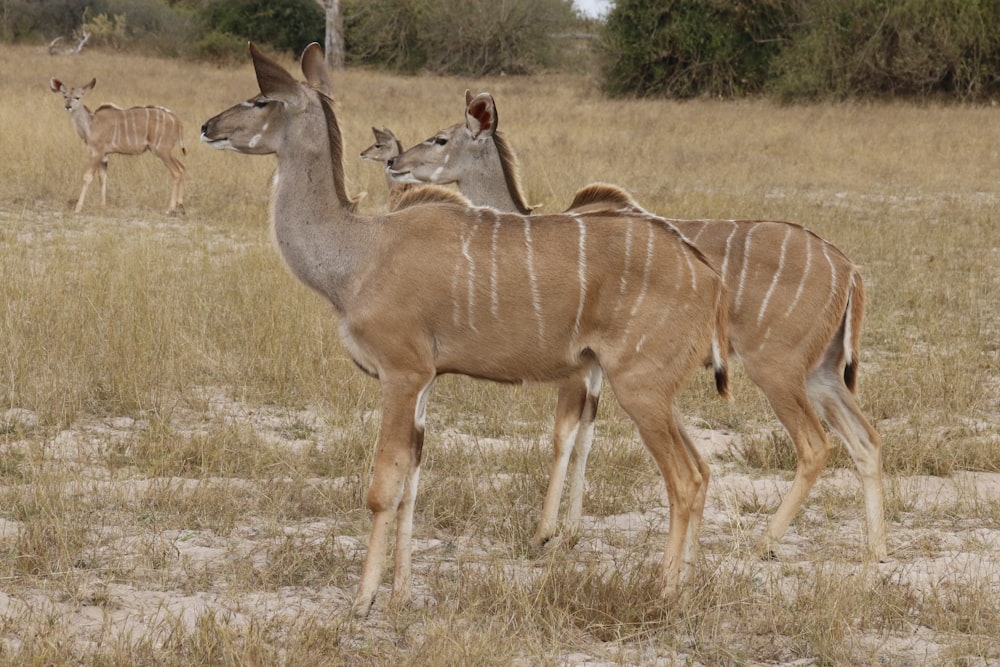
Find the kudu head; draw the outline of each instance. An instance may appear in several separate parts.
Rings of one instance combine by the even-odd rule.
[[[433,136],[411,148],[389,162],[390,172],[393,178],[400,182],[446,184],[460,181],[467,171],[466,163],[484,159],[487,154],[497,152],[493,140],[498,125],[498,118],[493,97],[488,93],[481,93],[475,96],[466,90],[466,102],[465,123],[457,124],[438,132]]]
[[[372,126],[372,130],[375,137],[375,143],[364,150],[360,153],[360,158],[366,160],[378,162],[385,164],[390,160],[403,152],[402,144],[389,129],[383,128],[381,131]]]
[[[286,143],[284,133],[290,128],[309,127],[300,123],[290,123],[283,117],[316,113],[323,105],[315,103],[317,95],[326,96],[330,88],[321,49],[318,44],[312,44],[303,51],[301,65],[307,82],[298,82],[280,65],[266,57],[251,43],[249,48],[260,92],[259,94],[226,110],[210,119],[202,126],[201,139],[213,147],[248,154],[277,154]],[[317,124],[324,122],[319,114]]]
[[[59,80],[54,77],[50,79],[50,88],[52,92],[59,93],[63,96],[65,103],[65,109],[71,113],[82,107],[82,99],[96,84],[96,78],[94,78],[88,83],[81,87],[75,88],[67,86]]]

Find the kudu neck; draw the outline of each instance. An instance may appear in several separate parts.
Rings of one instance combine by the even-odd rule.
[[[278,152],[271,212],[275,238],[282,255],[295,275],[328,298],[340,311],[346,307],[345,289],[360,266],[364,265],[372,231],[353,211],[353,203],[347,198],[344,180],[343,153],[338,136],[331,137],[332,130],[323,114],[317,109],[308,112],[296,123],[290,125]]]

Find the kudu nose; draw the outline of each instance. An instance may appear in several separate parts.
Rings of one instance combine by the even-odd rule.
[[[387,167],[391,168],[392,166],[393,168],[394,159],[396,158],[389,158],[386,162]]]

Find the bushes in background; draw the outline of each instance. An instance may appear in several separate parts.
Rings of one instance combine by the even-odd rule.
[[[785,99],[841,98],[898,95],[924,97],[940,95],[969,100],[985,99],[1000,94],[1000,2],[994,0],[665,0],[617,0],[603,32],[604,86],[610,94],[689,96],[771,93]]]
[[[787,0],[618,0],[609,15],[603,32],[604,68],[604,88],[611,94],[659,95],[677,97],[704,95],[732,96],[760,92],[768,84],[772,61],[787,40],[792,11]]]
[[[484,75],[500,73],[517,74],[532,72],[556,64],[559,51],[555,35],[571,29],[576,17],[569,0],[420,0],[346,0],[343,5],[347,62],[379,64],[404,71],[428,70],[437,73]]]

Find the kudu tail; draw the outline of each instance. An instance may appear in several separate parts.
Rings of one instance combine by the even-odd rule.
[[[860,274],[855,271],[852,275],[848,293],[848,299],[844,315],[842,330],[843,334],[842,344],[845,358],[844,381],[850,392],[855,393],[859,363],[859,349],[865,302],[864,286]]]
[[[726,399],[730,398],[728,383],[728,362],[729,344],[728,337],[729,317],[726,292],[723,286],[718,292],[715,307],[715,325],[712,337],[712,359],[716,388],[719,395]]]

